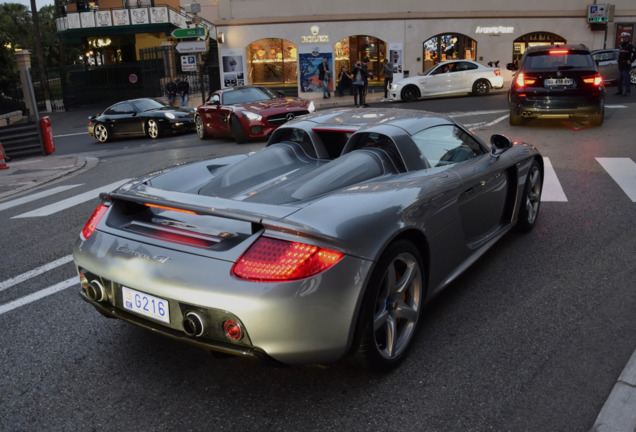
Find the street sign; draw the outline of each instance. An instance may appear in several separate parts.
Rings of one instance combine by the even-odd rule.
[[[588,23],[603,23],[608,22],[610,9],[609,4],[595,4],[593,5],[588,5]]]
[[[194,55],[184,55],[182,56],[181,57],[181,67],[182,71],[196,71],[197,69],[196,60],[196,56]]]
[[[176,29],[170,34],[176,38],[187,38],[202,37],[206,37],[206,27],[197,27],[195,28]]]
[[[189,41],[187,42],[180,42],[176,45],[175,49],[181,54],[188,53],[203,52],[207,52],[206,41]]]

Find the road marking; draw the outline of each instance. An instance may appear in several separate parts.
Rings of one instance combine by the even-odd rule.
[[[68,255],[51,262],[37,268],[24,273],[2,282],[0,282],[0,292],[34,277],[44,273],[50,270],[65,264],[72,261],[73,259],[72,255]]]
[[[628,158],[595,158],[605,170],[623,190],[633,202],[636,202],[636,163]]]
[[[44,191],[27,196],[0,204],[0,211],[4,210],[23,204],[42,198],[76,187],[81,186],[81,184],[76,184],[74,185],[61,186],[45,191]]]
[[[82,135],[88,135],[88,132],[83,132],[79,133],[66,134],[58,135],[54,135],[54,138],[63,137],[75,136]]]
[[[79,283],[78,279],[77,277],[73,277],[52,286],[36,292],[16,300],[0,306],[0,315],[43,298],[61,291]]]
[[[544,157],[544,181],[541,199],[542,202],[566,202],[568,201],[558,179],[558,178],[549,158]]]
[[[130,180],[131,179],[126,179],[103,186],[81,194],[35,210],[15,216],[11,219],[33,217],[40,217],[47,216],[85,202],[98,197],[101,192],[110,192]]]

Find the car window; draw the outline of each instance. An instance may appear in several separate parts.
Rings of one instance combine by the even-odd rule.
[[[473,70],[478,68],[479,67],[475,64],[467,62],[460,62],[459,65],[459,70],[462,71]]]
[[[482,147],[467,133],[456,126],[452,125],[442,125],[423,130],[413,135],[412,138],[420,151],[421,157],[432,167],[449,165],[467,160],[475,157],[484,153]]]
[[[215,103],[220,103],[220,98],[219,94],[214,94],[209,98],[208,102]]]
[[[165,107],[162,103],[160,103],[153,99],[139,99],[132,102],[132,104],[137,112],[143,112],[158,109]]]
[[[275,96],[271,92],[265,91],[265,89],[254,87],[256,88],[239,88],[225,91],[223,94],[223,104],[228,105],[248,103],[273,99]]]
[[[135,111],[132,105],[131,104],[126,102],[127,103],[120,103],[115,105],[111,107],[105,111],[105,114],[121,114],[134,113]]]
[[[587,69],[594,68],[594,62],[591,55],[587,52],[575,51],[570,51],[564,50],[564,54],[551,54],[548,52],[543,52],[533,53],[527,56],[522,67],[523,71],[535,71],[575,69]]]

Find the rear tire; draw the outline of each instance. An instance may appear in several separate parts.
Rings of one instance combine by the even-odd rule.
[[[110,140],[110,134],[106,125],[102,123],[98,123],[95,127],[94,132],[95,137],[100,143],[104,143]]]
[[[198,137],[202,140],[208,139],[209,137],[205,130],[205,126],[202,119],[199,115],[195,115],[195,122],[196,130]]]
[[[541,198],[543,180],[541,171],[536,160],[533,160],[532,164],[528,172],[521,202],[521,207],[519,213],[519,218],[517,224],[518,231],[525,232],[531,231],[535,224],[539,213]]]
[[[155,120],[151,119],[147,121],[146,126],[146,132],[147,136],[153,139],[157,139],[160,135],[159,127],[158,123]]]
[[[401,92],[401,99],[406,102],[411,102],[415,101],[420,97],[420,93],[418,88],[416,86],[412,85],[407,85]]]
[[[473,84],[472,90],[472,94],[478,96],[484,96],[490,93],[490,85],[489,81],[482,79],[477,81]]]
[[[514,126],[518,126],[522,125],[523,121],[523,116],[514,114],[512,110],[511,109],[509,117],[509,121],[510,125]]]
[[[357,366],[376,371],[388,371],[398,366],[406,356],[409,350],[420,319],[424,301],[425,289],[424,265],[419,251],[410,241],[398,240],[389,246],[378,262],[372,274],[359,315],[356,338],[357,345],[352,360]]]
[[[598,113],[590,116],[589,119],[590,124],[594,126],[600,126],[603,124],[604,120],[604,104],[601,104],[601,106]]]
[[[636,85],[636,67],[632,67],[629,72],[630,82],[632,85]]]
[[[240,144],[247,142],[247,138],[239,119],[235,116],[232,116],[230,120],[230,127],[233,134],[237,143]]]

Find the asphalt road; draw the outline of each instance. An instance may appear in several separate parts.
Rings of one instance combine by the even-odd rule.
[[[0,212],[2,256],[0,263],[0,305],[23,301],[22,306],[0,314],[0,431],[60,430],[79,431],[317,430],[536,431],[589,431],[636,345],[636,303],[634,253],[636,249],[636,203],[603,163],[608,159],[636,160],[636,100],[609,96],[605,125],[594,129],[577,122],[533,121],[522,127],[508,126],[504,93],[483,98],[467,97],[430,100],[393,106],[443,112],[460,119],[485,140],[493,133],[503,133],[514,139],[535,144],[553,168],[555,179],[547,179],[538,224],[530,234],[509,234],[428,306],[409,358],[395,371],[384,376],[358,371],[343,363],[276,368],[241,359],[215,359],[198,348],[178,343],[118,321],[105,319],[79,298],[77,276],[67,257],[97,198],[66,207],[64,200],[161,167],[206,157],[259,150],[262,142],[239,146],[226,141],[201,141],[194,135],[121,141],[105,145],[97,144],[81,131],[85,124],[68,114],[66,129],[55,133],[58,154],[79,153],[100,159],[94,167],[50,186],[78,186]],[[56,212],[35,218],[22,215],[49,205],[60,206]],[[56,293],[36,298],[45,290]]]

